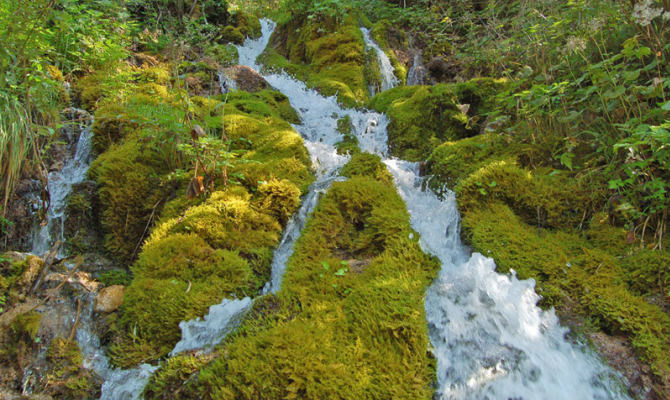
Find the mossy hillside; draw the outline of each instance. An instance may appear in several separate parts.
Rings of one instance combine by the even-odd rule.
[[[319,399],[326,398],[358,399],[363,398],[431,398],[433,392],[434,364],[428,352],[429,345],[423,302],[425,289],[438,270],[438,263],[422,252],[409,223],[409,217],[402,201],[392,185],[385,184],[392,179],[376,156],[358,155],[350,163],[368,167],[360,169],[352,167],[349,181],[335,183],[320,202],[296,244],[294,254],[290,259],[282,288],[276,296],[269,295],[257,301],[250,315],[236,332],[228,337],[217,353],[217,358],[193,376],[190,364],[197,361],[191,357],[184,368],[168,364],[166,372],[156,374],[149,385],[149,398],[160,398],[178,383],[169,376],[180,376],[186,383],[180,398],[254,399],[295,398]]]
[[[270,45],[260,57],[260,61],[270,70],[283,70],[301,80],[305,81],[308,86],[316,89],[326,96],[336,95],[339,102],[348,107],[362,106],[368,98],[368,86],[376,82],[366,82],[365,77],[374,75],[366,72],[366,56],[364,40],[356,19],[349,15],[340,22],[331,21],[303,20],[293,19],[277,27],[271,39]]]
[[[192,98],[194,109],[203,125],[225,136],[234,157],[227,172],[231,183],[226,187],[219,187],[206,199],[188,199],[183,188],[167,203],[132,269],[133,280],[126,292],[118,320],[113,328],[110,354],[117,365],[127,367],[139,362],[154,361],[168,354],[180,338],[179,322],[204,315],[209,307],[227,297],[255,296],[269,278],[273,251],[281,236],[282,227],[299,206],[301,196],[313,180],[310,159],[301,139],[287,121],[298,122],[297,116],[285,96],[277,92],[266,90],[252,94],[240,91],[229,93],[226,105],[215,98]]]
[[[648,302],[627,284],[637,271],[628,267],[648,258],[667,261],[668,253],[631,250],[632,254],[621,259],[600,249],[585,237],[590,235],[587,229],[586,235],[541,229],[523,222],[510,208],[497,200],[463,213],[464,234],[474,250],[494,258],[501,273],[513,268],[521,279],[532,278],[536,280],[539,293],[543,296],[542,306],[555,306],[560,314],[575,314],[588,321],[596,328],[611,334],[622,333],[630,337],[633,345],[642,359],[648,362],[654,373],[667,383],[670,376],[670,363],[667,357],[670,351],[670,317],[657,306]],[[609,241],[623,243],[626,235],[610,236]]]
[[[458,108],[458,101],[454,89],[446,85],[398,87],[376,95],[368,104],[373,108],[388,115],[391,121],[388,127],[388,143],[391,154],[404,159],[415,161],[426,159],[433,149],[447,140],[454,140],[474,135],[467,125],[468,117]]]

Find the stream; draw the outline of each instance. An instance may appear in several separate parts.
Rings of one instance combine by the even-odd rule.
[[[539,299],[532,280],[518,280],[515,276],[496,273],[494,260],[469,251],[460,240],[459,217],[455,196],[450,192],[442,200],[430,191],[423,191],[418,165],[388,157],[386,128],[389,121],[385,115],[370,111],[341,108],[335,97],[325,97],[284,73],[263,74],[269,84],[286,95],[303,123],[293,126],[303,137],[317,173],[316,181],[305,195],[300,209],[289,222],[273,259],[271,279],[263,290],[263,294],[278,292],[287,261],[308,217],[332,182],[339,180],[338,171],[349,160],[348,156],[338,155],[334,145],[343,138],[337,130],[337,120],[348,115],[362,150],[379,155],[393,175],[397,189],[407,206],[413,227],[421,236],[421,246],[426,252],[439,258],[441,265],[439,276],[426,291],[425,306],[433,354],[437,357],[437,399],[626,399],[616,374],[585,346],[566,340],[567,328],[561,327],[553,310],[543,311],[536,304]],[[92,299],[88,299],[89,309],[84,315],[76,334],[87,366],[104,378],[101,399],[130,400],[139,398],[150,376],[158,367],[145,364],[129,370],[113,369],[109,364],[92,327]],[[253,304],[253,298],[227,299],[211,307],[204,318],[181,322],[182,338],[170,355],[189,350],[208,350],[223,340],[238,324]],[[238,46],[240,64],[262,71],[255,61],[267,45],[275,26],[272,21],[262,20],[262,36]],[[391,63],[367,32],[363,30],[366,44],[377,51],[383,80],[382,89],[389,89],[397,84]],[[54,216],[49,215],[49,222],[63,220],[54,206]]]

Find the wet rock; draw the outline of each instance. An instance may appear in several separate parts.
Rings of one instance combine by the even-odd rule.
[[[441,82],[453,79],[457,74],[458,70],[454,64],[447,61],[441,57],[433,57],[430,61],[426,66],[433,80],[437,82]]]
[[[256,92],[265,89],[270,88],[270,86],[258,72],[249,67],[240,65],[232,67],[226,68],[223,71],[223,75],[235,84],[235,87],[241,90],[252,92]]]
[[[596,346],[601,354],[609,363],[613,367],[617,370],[625,377],[628,382],[630,390],[637,398],[646,399],[651,399],[656,398],[651,395],[653,385],[652,380],[653,375],[649,366],[640,362],[636,356],[630,342],[627,338],[618,336],[611,336],[601,332],[597,332],[590,335],[590,338]]]
[[[125,291],[125,287],[121,285],[114,285],[105,288],[100,291],[100,293],[96,296],[94,308],[95,312],[109,313],[114,311],[118,309],[121,305],[123,301],[123,296]]]

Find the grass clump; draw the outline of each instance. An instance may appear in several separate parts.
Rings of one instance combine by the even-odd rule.
[[[290,258],[282,289],[276,294],[259,299],[239,330],[227,338],[213,361],[199,371],[185,379],[184,398],[195,397],[210,399],[295,398],[317,399],[334,397],[347,399],[374,398],[432,398],[433,360],[427,353],[429,345],[423,302],[425,289],[437,271],[438,263],[422,252],[409,224],[409,217],[402,201],[392,185],[379,181],[379,176],[390,177],[377,157],[368,155],[354,156],[352,163],[367,166],[365,172],[352,165],[349,181],[335,183],[321,201],[296,244],[294,255]],[[160,398],[168,393],[164,390],[150,398]],[[186,373],[195,369],[183,368]]]

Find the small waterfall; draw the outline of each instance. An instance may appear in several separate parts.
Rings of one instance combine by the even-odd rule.
[[[426,69],[423,64],[422,55],[420,51],[417,49],[414,55],[413,63],[408,72],[406,86],[418,85],[422,85],[426,83]]]
[[[381,72],[382,82],[382,91],[385,91],[394,87],[400,82],[395,75],[395,70],[386,54],[371,37],[369,29],[362,27],[361,28],[366,46],[373,48],[376,52]]]
[[[36,255],[42,256],[48,252],[56,241],[64,241],[64,231],[66,200],[72,190],[73,185],[80,183],[85,179],[90,164],[91,144],[92,135],[91,128],[93,119],[85,110],[69,109],[72,114],[79,121],[73,122],[78,128],[68,127],[67,136],[73,135],[76,131],[80,130],[79,137],[75,147],[73,156],[65,161],[64,165],[60,170],[49,172],[48,179],[49,207],[47,213],[45,224],[35,231],[33,238],[33,244],[31,252]],[[59,255],[63,256],[62,246]]]

